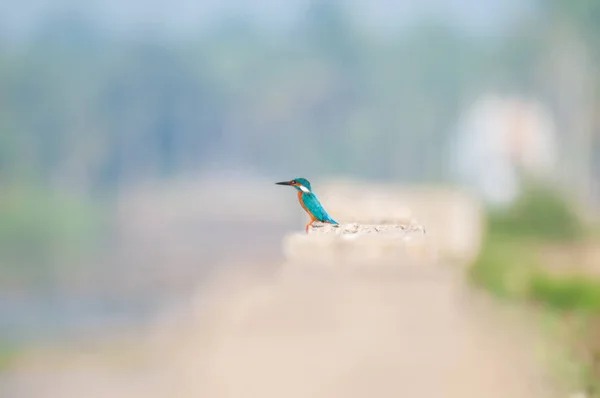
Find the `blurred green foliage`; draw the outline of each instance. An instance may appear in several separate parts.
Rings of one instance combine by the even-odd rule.
[[[393,178],[398,180],[438,182],[448,179],[448,151],[461,110],[483,92],[532,91],[551,92],[547,82],[538,79],[547,55],[553,52],[543,29],[523,22],[506,37],[472,37],[449,23],[433,19],[399,34],[378,34],[362,27],[359,17],[348,14],[342,2],[315,1],[295,27],[277,34],[247,20],[233,19],[208,29],[201,35],[170,40],[112,35],[90,21],[71,15],[50,17],[30,39],[0,53],[0,178],[24,175],[46,181],[58,177],[72,179],[75,174],[82,188],[93,192],[112,188],[139,178],[161,177],[212,167],[251,167],[267,173],[275,170],[292,174],[301,169],[305,175],[348,174],[369,178]]]
[[[13,361],[17,356],[19,352],[19,348],[17,346],[8,344],[9,343],[4,343],[0,342],[0,371],[10,368]]]
[[[508,298],[523,297],[526,290],[527,276],[536,264],[536,257],[532,252],[531,248],[518,241],[512,241],[499,238],[491,239],[488,237],[484,242],[476,261],[470,270],[470,276],[474,282],[484,287],[493,294],[500,298]]]
[[[110,227],[107,209],[88,200],[40,188],[13,188],[5,190],[0,202],[0,280],[4,283],[8,283],[19,275],[44,275],[43,268],[58,262],[67,267],[70,259],[87,252],[95,247]]]
[[[582,222],[572,206],[563,195],[558,192],[556,188],[549,185],[533,181],[525,181],[523,185],[523,191],[512,205],[506,209],[490,211],[488,215],[488,231],[491,240],[501,236],[512,241],[522,241],[533,240],[541,243],[560,242],[572,242],[584,238],[588,232],[587,228]]]
[[[559,191],[544,184],[528,181],[519,197],[510,207],[500,210],[490,210],[487,215],[487,230],[480,253],[470,271],[472,279],[499,297],[514,299],[532,299],[547,306],[562,310],[589,310],[600,309],[600,281],[586,281],[576,277],[559,278],[550,276],[544,273],[544,266],[539,257],[538,252],[543,245],[548,245],[577,242],[589,236],[589,229],[582,221],[568,201]]]
[[[554,327],[548,330],[555,337],[560,339],[564,349],[556,366],[560,377],[588,392],[590,397],[598,397],[594,389],[600,382],[598,364],[593,358],[600,354],[596,350],[598,335],[586,332],[590,329],[568,326],[567,317],[574,317],[589,326],[600,314],[600,280],[573,272],[569,274],[569,264],[563,264],[565,270],[561,275],[553,273],[546,269],[541,254],[541,248],[557,246],[575,251],[580,250],[579,243],[593,241],[592,229],[584,223],[567,199],[557,190],[532,181],[527,181],[524,190],[517,200],[507,209],[488,211],[486,235],[478,257],[470,269],[470,276],[473,282],[500,298],[535,305],[543,314],[557,319],[559,327]],[[567,339],[557,337],[566,326],[569,330]]]
[[[600,43],[597,38],[600,38],[600,24],[597,22],[600,21],[600,1],[596,0],[546,0],[544,5],[549,14],[557,20],[573,24],[581,32],[583,37],[587,37],[590,44],[598,51],[600,50]]]
[[[529,298],[538,302],[543,303],[559,310],[577,310],[594,313],[600,312],[600,281],[594,280],[581,276],[567,276],[561,277],[551,276],[538,271],[532,275],[530,285]]]
[[[100,225],[99,216],[91,205],[80,200],[38,190],[34,191],[26,190],[0,202],[0,244],[3,250],[17,250],[21,244],[26,244],[28,249],[37,247],[41,249],[44,245],[67,244],[77,247],[85,243],[94,229]]]

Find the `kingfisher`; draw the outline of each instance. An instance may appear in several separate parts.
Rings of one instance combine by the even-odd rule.
[[[333,219],[332,219],[323,207],[316,196],[312,191],[310,182],[304,178],[297,178],[290,181],[277,182],[276,185],[283,185],[292,186],[297,190],[299,202],[303,209],[307,212],[310,217],[310,221],[306,226],[306,232],[308,232],[309,227],[316,221],[318,221],[335,225],[340,225]]]

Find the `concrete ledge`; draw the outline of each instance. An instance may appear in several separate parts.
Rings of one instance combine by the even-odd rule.
[[[444,261],[465,266],[473,261],[479,251],[484,224],[483,209],[479,200],[467,191],[451,187],[419,185],[400,185],[357,180],[337,179],[328,181],[319,182],[319,197],[326,206],[329,212],[340,220],[365,224],[410,224],[412,220],[416,220],[427,228],[428,240],[434,241],[440,256]]]
[[[413,233],[425,234],[425,228],[417,224],[402,225],[398,224],[384,224],[368,225],[355,223],[336,225],[316,223],[312,228],[309,228],[309,234],[328,235],[337,235],[348,239],[349,238],[357,237],[363,235],[375,234],[380,235],[397,235],[406,236]]]
[[[396,224],[362,225],[353,223],[336,226],[328,224],[317,224],[306,233],[297,233],[286,236],[283,241],[283,251],[288,261],[332,265],[355,264],[359,263],[367,266],[386,263],[414,260],[431,262],[436,260],[436,252],[423,227],[417,224],[403,225]]]

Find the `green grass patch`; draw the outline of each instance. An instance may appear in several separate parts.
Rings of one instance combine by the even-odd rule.
[[[486,240],[476,261],[470,269],[470,276],[473,282],[484,287],[497,297],[505,299],[511,299],[521,297],[526,291],[527,278],[537,264],[536,258],[526,246],[519,242],[514,242],[509,240],[496,238],[496,240]]]
[[[20,189],[10,192],[0,200],[0,250],[5,253],[18,251],[22,253],[30,253],[36,250],[50,249],[54,247],[63,247],[67,245],[72,248],[84,247],[96,238],[106,226],[106,219],[105,212],[97,205],[85,199],[64,195],[54,192],[35,189]]]
[[[532,298],[560,309],[576,306],[591,308],[596,299],[594,286],[571,280],[554,280],[543,275],[543,266],[538,255],[538,249],[544,245],[548,244],[577,242],[589,236],[591,230],[583,224],[570,204],[560,193],[545,185],[528,181],[521,195],[509,208],[488,211],[486,218],[487,230],[480,253],[469,271],[474,282],[481,285],[497,296],[523,299]],[[573,293],[580,288],[584,289],[579,293]]]
[[[568,247],[572,243],[572,250],[579,250],[577,243],[598,239],[600,230],[584,224],[567,200],[557,192],[546,186],[528,183],[522,195],[508,208],[497,210],[489,210],[486,216],[487,227],[480,253],[469,270],[472,282],[484,288],[497,297],[527,304],[535,304],[542,314],[554,320],[552,326],[544,325],[549,334],[556,337],[565,333],[567,338],[558,338],[557,346],[554,350],[558,360],[560,377],[577,389],[590,392],[590,397],[600,397],[593,388],[599,385],[600,367],[595,359],[600,355],[592,342],[599,337],[587,332],[588,328],[573,324],[572,319],[597,319],[600,315],[600,281],[575,274],[560,276],[546,272],[541,250],[547,245]]]
[[[14,286],[26,281],[41,283],[56,274],[59,269],[66,269],[78,263],[77,259],[89,254],[98,247],[104,237],[108,236],[110,225],[109,209],[88,199],[45,189],[26,187],[11,187],[0,197],[0,284],[4,284]]]
[[[506,209],[491,211],[487,213],[488,230],[496,236],[500,235],[508,237],[512,240],[523,240],[543,242],[573,242],[583,238],[589,234],[590,228],[582,223],[572,206],[565,197],[553,188],[543,184],[529,182],[525,187],[522,193],[512,205]]]
[[[16,345],[4,342],[0,342],[0,371],[5,370],[10,368],[18,355],[20,351],[19,347]]]
[[[580,276],[564,276],[558,277],[549,275],[539,271],[532,275],[529,286],[529,297],[534,301],[543,303],[553,308],[564,311],[573,311],[596,312],[600,312],[600,281],[593,280]]]
[[[537,255],[537,246],[532,243],[515,242],[502,240],[486,241],[476,261],[470,269],[470,277],[473,282],[485,288],[495,296],[503,299],[530,300],[534,302],[559,311],[567,311],[600,312],[600,280],[595,280],[577,275],[553,276],[543,270],[543,265]]]

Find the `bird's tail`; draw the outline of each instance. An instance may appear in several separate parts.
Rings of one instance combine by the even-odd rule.
[[[327,222],[334,225],[339,225],[339,223],[330,217],[329,216],[324,220]]]

